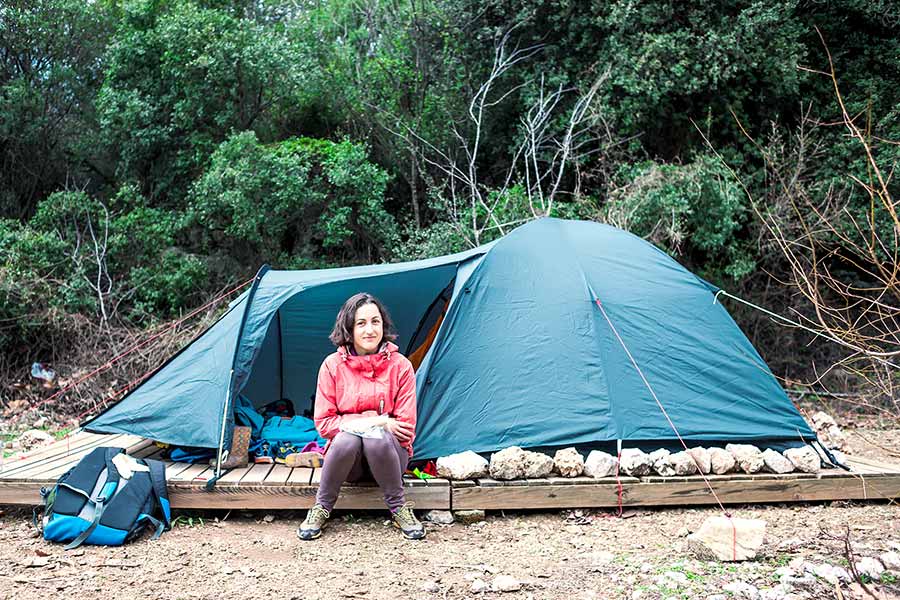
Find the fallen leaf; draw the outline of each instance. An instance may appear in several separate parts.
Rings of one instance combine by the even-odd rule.
[[[46,557],[50,556],[50,554],[41,549],[36,549],[35,552],[36,556],[41,557]]]

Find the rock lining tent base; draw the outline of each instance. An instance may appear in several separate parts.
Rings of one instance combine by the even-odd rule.
[[[230,305],[225,315],[116,404],[83,425],[92,433],[131,434],[169,444],[221,449],[231,437],[236,394],[245,395],[256,407],[284,397],[290,400],[299,414],[311,407],[319,364],[332,349],[327,336],[343,300],[360,290],[375,294],[387,304],[397,325],[401,350],[422,360],[417,369],[418,421],[415,458],[432,458],[466,450],[484,453],[515,445],[527,448],[675,446],[676,436],[610,327],[611,322],[658,396],[682,438],[695,446],[745,442],[764,446],[802,444],[816,439],[765,363],[720,303],[715,302],[716,287],[696,276],[651,244],[619,229],[597,223],[546,218],[527,223],[497,241],[463,253],[413,262],[308,271],[261,270],[251,288]]]

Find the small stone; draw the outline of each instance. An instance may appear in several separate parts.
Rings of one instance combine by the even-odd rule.
[[[770,448],[763,451],[763,459],[767,470],[773,473],[781,474],[793,472],[794,468],[792,463],[780,453]]]
[[[731,453],[742,470],[746,473],[756,473],[762,470],[765,464],[762,456],[762,452],[755,446],[747,444],[728,444],[725,449]]]
[[[729,452],[721,448],[713,447],[708,450],[710,456],[712,473],[721,475],[722,474],[726,474],[734,470],[736,463],[734,456]]]
[[[900,572],[900,553],[893,551],[889,551],[880,555],[880,560],[886,569],[897,572]]]
[[[717,516],[707,518],[698,530],[687,537],[689,547],[702,560],[741,561],[755,558],[757,552],[762,545],[765,536],[766,522],[762,520],[752,519],[731,518]]]
[[[628,448],[621,451],[620,466],[621,470],[626,474],[633,477],[639,477],[649,474],[653,465],[648,455],[639,449],[635,448]]]
[[[453,515],[456,521],[465,525],[471,525],[480,523],[484,523],[485,517],[485,511],[475,509],[477,510],[464,510],[454,511]]]
[[[759,600],[785,600],[786,596],[794,589],[790,586],[782,583],[770,588],[762,588],[758,590],[759,594]]]
[[[682,527],[676,532],[675,536],[680,538],[682,537],[686,537],[690,534],[690,530],[686,527]]]
[[[475,579],[471,584],[469,589],[471,593],[477,594],[485,592],[491,589],[487,583],[480,579]]]
[[[697,473],[698,471],[697,465],[692,455],[687,452],[683,451],[669,455],[669,460],[676,475],[692,475]]]
[[[524,470],[524,478],[541,478],[549,476],[553,470],[554,464],[553,459],[549,456],[539,452],[525,451]]]
[[[442,510],[431,510],[424,514],[424,520],[434,523],[448,525],[454,523],[454,517],[452,511]]]
[[[597,478],[609,477],[615,475],[616,469],[616,458],[609,454],[598,450],[595,450],[590,452],[584,464],[584,474],[590,477]]]
[[[581,475],[584,471],[585,462],[583,456],[573,447],[562,449],[556,452],[553,459],[555,471],[563,477],[576,477]]]
[[[783,566],[776,569],[773,573],[780,579],[788,577],[792,577],[796,575],[795,571],[791,567],[787,566]]]
[[[674,588],[677,586],[682,586],[687,585],[688,581],[687,575],[685,573],[676,571],[668,571],[664,573],[664,577],[677,585],[670,585],[667,587]]]
[[[522,587],[522,583],[510,576],[506,575],[498,575],[493,581],[491,587],[492,591],[509,592],[519,591]]]
[[[520,479],[524,476],[526,455],[525,451],[521,447],[513,446],[492,454],[489,466],[490,474],[493,479],[504,480]]]
[[[815,576],[832,583],[847,582],[851,580],[849,573],[845,569],[824,563],[816,565],[809,563],[804,563],[804,569],[808,571],[811,565],[812,572]]]
[[[823,411],[819,411],[812,416],[812,425],[818,436],[820,442],[827,447],[843,450],[847,443],[847,437],[839,427],[833,418]]]
[[[469,450],[464,452],[438,458],[436,462],[436,469],[439,476],[443,478],[454,480],[463,480],[480,478],[488,476],[489,471],[489,464],[487,460],[473,451]]]
[[[652,463],[652,467],[655,472],[661,476],[666,477],[675,475],[674,470],[668,460],[671,453],[668,449],[660,448],[648,454],[648,456]]]
[[[868,577],[873,580],[880,580],[885,568],[878,559],[871,557],[864,557],[856,562],[856,568],[859,573]]]
[[[263,521],[266,523],[270,523],[274,522],[275,518],[275,516],[271,514],[267,514],[263,517]]]
[[[821,460],[817,452],[811,447],[807,445],[799,448],[791,448],[785,451],[784,455],[794,466],[796,470],[806,473],[818,473],[821,469]]]
[[[733,598],[747,600],[757,600],[759,596],[758,589],[754,586],[740,581],[736,581],[723,586],[723,590],[730,593]]]
[[[440,592],[441,590],[440,586],[437,582],[433,581],[429,581],[422,584],[421,588],[423,592],[435,594]]]
[[[55,438],[48,432],[38,429],[31,429],[24,432],[17,440],[21,447],[25,449],[28,449],[49,444],[55,441]]]
[[[711,471],[711,459],[709,451],[703,447],[695,447],[689,449],[687,452],[691,455],[699,468],[700,473],[705,474],[709,474]]]
[[[43,429],[47,426],[48,422],[47,417],[41,417],[34,421],[32,425],[33,429]]]

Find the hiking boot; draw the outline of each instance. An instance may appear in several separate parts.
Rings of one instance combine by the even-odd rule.
[[[421,522],[415,516],[412,509],[414,505],[411,503],[405,504],[392,514],[393,525],[399,529],[407,539],[417,540],[425,537],[425,530]]]
[[[322,528],[326,525],[331,514],[319,504],[315,504],[309,511],[306,517],[297,532],[298,537],[302,540],[312,540],[320,537]]]

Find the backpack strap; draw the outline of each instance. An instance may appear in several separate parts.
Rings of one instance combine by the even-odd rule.
[[[104,456],[107,472],[106,481],[97,496],[92,497],[84,491],[63,483],[58,484],[85,496],[94,506],[94,516],[88,527],[84,530],[63,549],[68,550],[76,548],[89,538],[100,522],[107,502],[111,499],[117,489],[120,476],[118,471],[112,461],[113,457],[122,452],[122,448],[106,448]]]
[[[150,516],[150,520],[157,526],[157,533],[154,538],[159,537],[164,530],[171,529],[171,513],[166,484],[165,469],[165,463],[156,460],[148,459],[140,461],[149,467],[149,473],[152,486],[153,495],[161,510],[162,516],[162,523]]]

